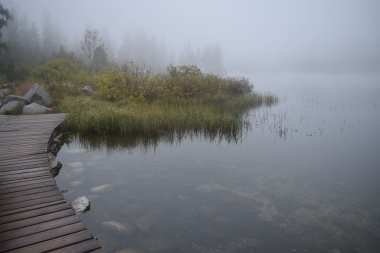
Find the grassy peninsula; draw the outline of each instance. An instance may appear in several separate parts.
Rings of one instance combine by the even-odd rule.
[[[276,104],[278,99],[275,95],[257,93],[253,91],[253,86],[247,78],[228,77],[224,78],[211,74],[205,74],[195,66],[167,66],[167,73],[157,73],[137,63],[129,62],[105,68],[96,75],[90,75],[81,69],[80,65],[64,59],[53,59],[35,69],[30,73],[34,80],[42,84],[53,97],[55,102],[53,112],[64,112],[68,113],[64,123],[65,130],[80,133],[114,134],[154,136],[163,133],[181,133],[189,131],[234,134],[240,132],[244,124],[243,114],[250,109],[259,106]],[[96,92],[92,95],[85,94],[82,88],[87,85],[91,86]],[[28,84],[22,85],[17,89],[27,89]]]

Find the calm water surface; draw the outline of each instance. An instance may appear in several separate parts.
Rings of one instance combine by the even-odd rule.
[[[214,139],[192,136],[152,139],[68,135],[66,141],[57,158],[64,166],[56,179],[60,190],[70,190],[63,195],[68,202],[85,195],[91,200],[91,210],[79,216],[107,252],[199,252],[206,253],[237,252],[327,252],[380,252],[380,78],[359,76],[251,76],[257,90],[274,92],[282,98],[280,104],[271,108],[265,107],[252,110],[249,115],[251,127],[236,140]]]

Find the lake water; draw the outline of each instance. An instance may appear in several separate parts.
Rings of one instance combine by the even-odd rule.
[[[269,91],[279,95],[281,101],[277,106],[254,109],[248,114],[252,126],[236,140],[213,139],[196,136],[152,139],[69,135],[57,158],[64,165],[56,179],[59,189],[68,191],[64,195],[68,202],[85,195],[91,200],[91,210],[79,216],[107,252],[189,252],[215,253],[232,252],[300,252],[360,253],[380,252],[380,78],[371,76],[321,76],[293,75],[271,76],[251,76],[257,91]],[[95,187],[106,185],[103,189]]]

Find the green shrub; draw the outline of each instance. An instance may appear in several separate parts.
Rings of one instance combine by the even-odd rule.
[[[50,60],[46,63],[38,67],[31,72],[32,77],[37,78],[43,80],[47,84],[57,84],[70,83],[80,76],[83,78],[83,76],[87,75],[78,64],[74,63],[68,59],[64,59],[56,58],[57,59]]]
[[[226,87],[225,88],[226,92],[227,92],[234,95],[246,95],[252,92],[253,88],[253,85],[250,83],[248,78],[240,77],[242,78],[231,77],[229,77],[225,79],[226,83]]]

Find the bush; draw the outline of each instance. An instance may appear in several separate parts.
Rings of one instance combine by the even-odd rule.
[[[38,67],[31,72],[32,77],[37,78],[43,80],[47,84],[60,84],[73,82],[79,76],[83,76],[87,75],[81,68],[79,65],[67,59],[55,58],[57,59],[50,60],[46,63]]]
[[[226,81],[226,86],[225,88],[227,93],[229,93],[235,95],[246,95],[252,92],[253,88],[253,85],[250,83],[248,78],[243,78],[245,77],[239,78],[234,77],[230,77],[225,79]]]

